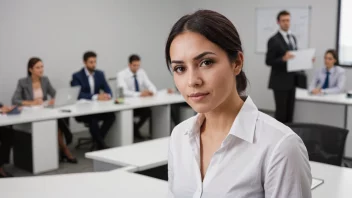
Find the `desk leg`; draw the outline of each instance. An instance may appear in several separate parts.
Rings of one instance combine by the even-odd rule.
[[[170,105],[163,105],[161,106],[156,106],[152,107],[152,137],[153,139],[157,138],[166,137],[170,136],[171,122],[171,109]]]
[[[58,159],[58,129],[57,120],[48,120],[50,121],[32,122],[32,143],[33,171],[34,175],[39,173],[57,169],[59,168]]]
[[[352,106],[350,105],[348,105],[347,113],[346,117],[347,115],[346,122],[347,120],[347,125],[346,129],[350,130],[347,136],[345,147],[345,154],[344,152],[345,157],[350,158],[352,158]]]
[[[114,147],[128,145],[133,144],[133,110],[125,110],[123,111],[115,112],[116,119],[113,125],[110,129],[106,138],[106,141],[109,146]]]

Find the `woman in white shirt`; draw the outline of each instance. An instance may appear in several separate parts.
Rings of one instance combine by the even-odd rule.
[[[235,27],[227,18],[220,14],[209,10],[201,10],[189,15],[183,16],[173,27],[168,38],[165,51],[168,68],[172,70],[176,86],[187,102],[198,114],[175,127],[171,135],[169,153],[169,197],[195,197],[212,198],[216,197],[257,198],[311,198],[311,175],[307,152],[302,140],[289,128],[271,117],[259,112],[251,98],[243,96],[247,85],[246,76],[242,70],[244,59],[240,38]]]

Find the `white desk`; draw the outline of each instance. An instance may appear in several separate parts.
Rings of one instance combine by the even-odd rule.
[[[352,169],[343,167],[339,167],[320,163],[314,162],[310,162],[312,174],[315,178],[323,179],[324,183],[320,186],[313,190],[312,191],[313,198],[352,198]]]
[[[169,138],[160,138],[160,139],[118,148],[114,148],[102,151],[87,153],[86,157],[95,161],[99,161],[103,163],[95,163],[95,171],[104,171],[104,167],[108,167],[112,169],[124,166],[135,166],[135,168],[130,168],[130,171],[140,171],[156,167],[167,164],[167,158]],[[334,197],[339,198],[348,198],[352,197],[352,169],[348,168],[340,167],[314,162],[310,162],[313,177],[319,179],[323,179],[324,183],[311,191],[314,198],[330,198]]]
[[[147,141],[126,146],[87,153],[85,154],[86,158],[92,159],[93,161],[95,171],[105,171],[112,170],[123,167],[128,166],[133,166],[137,168],[133,171],[141,171],[152,168],[167,164],[168,154],[169,137],[165,137],[154,140]]]
[[[322,124],[344,128],[348,129],[349,133],[347,137],[345,149],[345,156],[352,158],[352,99],[346,97],[346,94],[320,95],[313,95],[309,94],[307,90],[301,89],[297,89],[296,93],[296,97],[294,117],[294,122],[305,123],[313,123]]]
[[[161,93],[152,97],[142,98],[126,98],[124,104],[115,104],[111,101],[102,102],[98,101],[93,101],[84,103],[78,102],[77,104],[57,109],[46,109],[42,108],[26,109],[21,115],[5,116],[0,116],[0,126],[12,125],[30,123],[32,139],[33,163],[33,173],[35,174],[56,169],[58,168],[57,125],[57,119],[68,117],[72,117],[112,112],[116,114],[116,121],[111,128],[109,133],[106,138],[108,145],[113,146],[128,145],[133,143],[133,109],[148,107],[152,107],[152,118],[153,138],[157,138],[169,136],[171,128],[170,108],[170,104],[180,103],[184,102],[183,96],[176,94],[171,94]],[[61,112],[60,109],[68,109],[72,112]]]
[[[0,179],[0,186],[1,198],[59,198],[70,197],[99,198],[111,198],[115,197],[128,198],[139,198],[143,197],[162,198],[167,197],[168,186],[167,182],[149,177],[123,171],[109,171],[111,172],[91,173],[71,174],[52,176],[46,176],[26,177],[20,178]]]

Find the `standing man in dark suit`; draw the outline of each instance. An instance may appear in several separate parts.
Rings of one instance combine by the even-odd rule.
[[[293,117],[295,98],[296,76],[296,72],[287,72],[287,61],[295,57],[290,51],[297,50],[297,44],[295,36],[290,32],[290,13],[286,11],[281,11],[277,17],[277,22],[281,29],[273,36],[269,39],[268,43],[268,47],[266,57],[266,64],[271,67],[271,72],[269,82],[269,89],[272,89],[274,93],[275,103],[276,107],[275,118],[279,121],[283,123],[288,123],[293,121]]]
[[[85,65],[86,66],[79,71],[73,74],[71,84],[71,86],[80,86],[81,90],[78,99],[96,100],[105,101],[110,100],[112,96],[111,90],[106,80],[103,72],[96,69],[96,61],[97,57],[96,53],[89,51],[84,54],[83,59]],[[108,148],[104,140],[104,139],[115,120],[115,116],[114,113],[105,113],[103,114],[98,114],[86,116],[81,116],[76,118],[77,121],[87,123],[89,127],[89,130],[94,141],[96,142],[98,151],[99,150]],[[103,121],[102,127],[99,127],[99,121]]]

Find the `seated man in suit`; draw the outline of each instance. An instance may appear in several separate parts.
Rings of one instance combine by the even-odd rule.
[[[5,127],[0,127],[0,178],[8,177],[12,177],[12,175],[4,170],[3,165],[6,165],[4,164],[9,163],[10,155],[10,151],[13,144],[13,140],[14,132],[11,128]],[[0,102],[0,116],[7,113],[13,109],[13,107],[3,106]]]
[[[110,100],[112,96],[111,90],[106,80],[103,72],[96,69],[96,63],[97,55],[93,52],[86,52],[83,57],[85,67],[79,71],[73,74],[71,84],[71,86],[80,86],[81,90],[79,95],[79,99],[94,100],[98,100],[103,101]],[[104,139],[113,123],[115,120],[115,113],[105,113],[103,114],[98,114],[86,116],[81,116],[76,118],[77,121],[87,123],[89,127],[89,130],[94,141],[96,142],[97,148],[99,150],[108,148],[104,140]],[[104,121],[100,128],[99,126],[99,121]],[[100,93],[101,90],[104,93]]]
[[[125,97],[145,97],[152,96],[158,92],[155,86],[149,79],[145,71],[140,68],[140,57],[134,54],[129,57],[129,67],[121,71],[117,75],[117,87],[123,87],[123,92]],[[139,131],[140,127],[144,124],[147,119],[151,117],[151,108],[142,108],[140,109],[134,109],[134,116],[139,117],[139,121],[134,124],[134,135],[137,137],[142,138]]]

